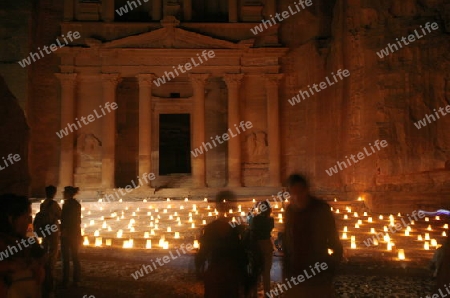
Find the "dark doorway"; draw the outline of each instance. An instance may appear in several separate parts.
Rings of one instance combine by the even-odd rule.
[[[178,173],[191,173],[190,140],[190,114],[160,114],[159,121],[159,175],[166,175]]]
[[[122,82],[118,85],[116,100],[117,104],[120,108],[116,112],[116,138],[115,173],[115,186],[124,188],[128,185],[132,185],[131,181],[137,181],[138,169],[139,135],[139,84],[136,78],[128,78],[123,78]]]

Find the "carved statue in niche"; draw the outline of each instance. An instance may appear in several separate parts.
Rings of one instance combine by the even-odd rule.
[[[446,4],[444,7],[443,14],[442,12],[443,16],[444,24],[446,32],[450,32],[450,4]]]
[[[77,142],[77,150],[83,160],[94,160],[100,157],[101,153],[101,143],[99,139],[93,134],[82,134],[78,137]]]
[[[253,132],[246,137],[246,146],[248,157],[248,163],[268,163],[268,153],[267,134],[262,131]]]

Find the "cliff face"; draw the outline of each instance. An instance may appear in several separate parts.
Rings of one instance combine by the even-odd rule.
[[[450,104],[450,39],[450,3],[445,0],[313,0],[313,5],[279,23],[279,41],[275,41],[276,33],[267,37],[268,44],[285,46],[290,49],[281,61],[284,78],[280,85],[282,178],[297,170],[311,176],[316,193],[354,199],[363,194],[368,204],[376,210],[411,209],[433,205],[445,207],[445,199],[450,192],[450,116],[434,112]],[[54,134],[60,127],[60,106],[59,83],[53,74],[58,72],[59,58],[55,55],[48,55],[29,66],[31,80],[27,89],[28,99],[26,106],[31,132],[29,164],[33,179],[31,194],[41,195],[45,184],[58,184],[60,144]],[[60,33],[59,25],[63,18],[63,2],[41,0],[33,3],[30,50],[45,44],[51,44]],[[287,101],[312,86],[333,78],[339,69],[350,71],[349,76],[293,105]],[[251,98],[257,99],[255,106],[264,106],[264,90],[247,82],[246,91]],[[385,140],[389,145],[361,159],[352,156],[370,149],[376,140]],[[287,11],[293,0],[278,0],[276,12]],[[438,28],[426,34],[421,30],[428,24],[436,23]],[[421,35],[406,45],[400,40],[411,35]],[[8,82],[14,80],[14,76],[4,71]],[[243,39],[243,33],[236,31],[235,40]],[[347,162],[347,167],[339,168],[337,162]],[[223,172],[227,165],[217,165]],[[26,56],[26,50],[19,57]],[[335,166],[336,172],[329,172]]]
[[[450,161],[450,116],[439,113],[434,122],[431,116],[425,127],[417,128],[417,122],[450,104],[449,70],[450,66],[449,42],[450,6],[446,1],[372,1],[340,0],[335,3],[330,17],[325,14],[331,10],[324,7],[307,15],[299,16],[290,24],[284,27],[285,32],[306,31],[305,20],[309,22],[308,28],[316,31],[312,38],[305,38],[303,44],[294,46],[285,65],[289,73],[285,97],[291,98],[300,90],[306,90],[306,86],[324,81],[325,77],[339,69],[348,69],[352,74],[341,82],[294,106],[285,103],[284,109],[287,119],[284,130],[290,142],[290,149],[285,153],[286,169],[305,171],[314,179],[317,191],[355,197],[365,192],[369,205],[376,209],[405,208],[444,204],[446,196],[450,195],[450,171],[444,167]],[[387,140],[388,146],[330,176],[324,171],[362,150],[377,140]],[[417,35],[415,40],[407,45],[396,43],[411,34]],[[286,43],[299,44],[293,34],[285,33]],[[438,30],[422,31],[428,22],[437,24]],[[382,49],[389,50],[388,55],[380,55]]]
[[[24,113],[19,105],[17,100],[10,91],[3,78],[0,75],[0,167],[0,193],[5,193],[10,192],[22,195],[28,195],[28,187],[30,182],[30,178],[28,172],[28,148],[29,130]],[[9,154],[10,160],[7,159]]]

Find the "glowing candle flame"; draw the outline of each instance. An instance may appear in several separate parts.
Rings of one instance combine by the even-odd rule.
[[[101,247],[102,245],[102,237],[97,237],[95,240],[95,246],[97,247]]]

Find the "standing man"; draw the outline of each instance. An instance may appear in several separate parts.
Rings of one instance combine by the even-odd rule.
[[[236,195],[230,191],[220,191],[216,197],[216,208],[219,213],[217,219],[205,226],[203,233],[200,238],[200,247],[195,260],[197,273],[198,277],[204,279],[205,298],[239,298],[243,297],[243,288],[246,277],[246,267],[247,263],[245,251],[241,243],[239,229],[230,227],[229,218],[225,217],[226,212],[235,205]],[[204,271],[206,261],[208,263],[207,270]]]
[[[63,193],[65,202],[62,209],[61,222],[61,244],[63,276],[63,287],[67,288],[69,283],[70,267],[70,258],[73,262],[73,284],[76,288],[80,282],[81,268],[78,253],[81,242],[81,204],[73,198],[79,191],[79,187],[66,186]]]
[[[335,224],[335,221],[329,205],[325,202],[310,195],[309,190],[309,185],[305,177],[295,174],[288,177],[288,184],[291,204],[286,208],[285,240],[283,243],[285,255],[283,264],[284,278],[290,280],[294,277],[304,276],[306,270],[312,278],[305,278],[301,281],[292,284],[292,288],[288,289],[285,297],[289,298],[314,297],[327,298],[334,297],[334,290],[332,286],[332,280],[336,267],[342,258],[343,250]],[[313,276],[311,269],[318,262],[327,264],[322,268],[328,268]],[[328,249],[333,249],[333,255],[328,255]]]
[[[59,240],[60,236],[59,229],[59,221],[61,218],[61,209],[58,203],[54,199],[57,189],[55,186],[51,185],[45,188],[46,198],[40,206],[40,212],[43,212],[47,214],[49,222],[47,223],[51,226],[54,225],[58,226],[58,230],[44,237],[42,245],[47,256],[47,261],[45,267],[46,274],[44,283],[43,296],[46,297],[54,297],[55,284],[54,281],[54,273],[58,252]]]

